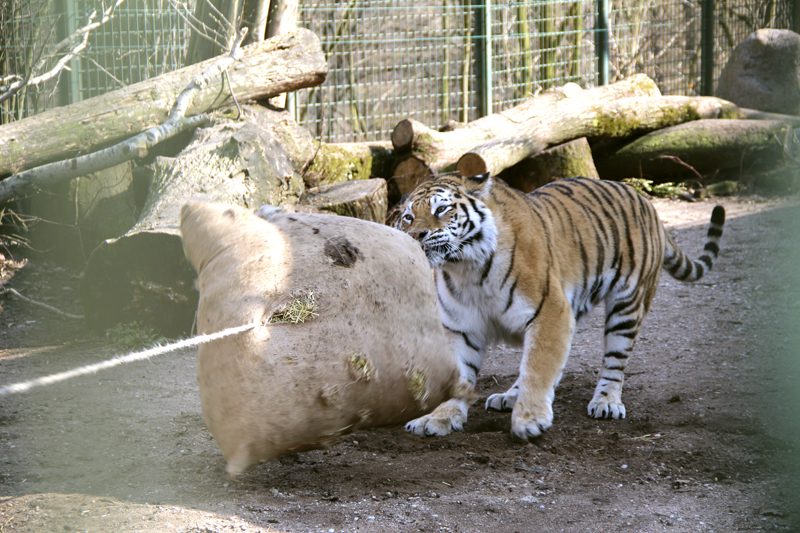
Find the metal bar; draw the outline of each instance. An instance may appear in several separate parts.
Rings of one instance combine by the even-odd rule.
[[[69,69],[62,70],[62,76],[66,75],[64,82],[60,82],[60,96],[62,103],[67,104],[73,103],[82,99],[81,92],[81,61],[80,57],[76,57],[69,63]],[[69,0],[62,0],[59,10],[63,15],[63,24],[64,34],[62,38],[72,34],[77,28],[77,21],[78,11],[74,2]]]
[[[791,13],[792,18],[791,23],[793,31],[800,33],[800,0],[792,0]]]
[[[605,85],[609,83],[609,30],[610,26],[609,17],[609,0],[597,0],[596,40],[595,46],[598,65],[598,85]]]
[[[491,114],[493,110],[493,79],[492,62],[493,58],[492,51],[492,0],[483,0],[482,4],[481,19],[480,24],[483,37],[481,55],[481,66],[479,74],[480,78],[481,104],[481,115],[484,116]]]
[[[708,96],[713,95],[714,71],[714,33],[715,25],[714,0],[703,0],[701,12],[701,95]]]

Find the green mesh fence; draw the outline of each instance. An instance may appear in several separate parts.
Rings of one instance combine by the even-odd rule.
[[[319,36],[330,66],[328,78],[321,87],[298,92],[295,100],[298,119],[321,138],[346,141],[386,139],[394,125],[401,119],[412,116],[426,123],[443,124],[450,120],[467,121],[478,117],[476,78],[477,37],[475,27],[476,9],[471,2],[447,1],[427,4],[387,0],[368,0],[345,2],[336,0],[301,3],[301,23]]]
[[[194,1],[170,0],[126,0],[116,11],[112,19],[89,34],[88,47],[55,78],[36,86],[30,86],[0,103],[0,124],[23,118],[48,108],[102,94],[183,66],[190,31],[185,19],[192,12]],[[13,76],[37,75],[49,71],[71,47],[57,49],[57,43],[88,23],[91,11],[101,12],[113,3],[93,0],[0,0],[0,96]]]
[[[187,5],[165,0],[126,0],[115,17],[92,34],[90,46],[86,53],[82,55],[78,68],[79,82],[75,89],[77,93],[73,98],[79,100],[100,94],[180,68],[184,60],[190,31],[184,21],[184,16],[190,13]],[[85,13],[96,7],[96,2],[91,0],[76,1],[78,13]]]
[[[610,81],[614,81],[638,72],[646,74],[654,79],[664,94],[698,94],[700,89],[701,2],[682,0],[645,0],[641,1],[621,2],[619,8],[612,10],[610,18]]]
[[[300,0],[300,24],[318,33],[331,70],[323,86],[296,92],[291,101],[296,118],[322,140],[333,142],[387,140],[396,122],[409,116],[433,127],[473,120],[487,112],[503,110],[538,92],[571,81],[590,87],[600,80],[598,19],[601,5],[608,5],[608,81],[612,81],[640,71],[654,78],[664,94],[699,94],[703,69],[701,52],[703,20],[703,0],[631,0],[618,2],[595,0],[552,0],[530,1],[496,0]],[[93,33],[88,48],[61,76],[39,86],[29,88],[0,103],[0,123],[16,120],[50,107],[86,98],[173,70],[184,64],[189,38],[191,14],[198,0],[126,0],[112,21]],[[45,69],[60,57],[54,45],[73,29],[84,24],[89,10],[103,7],[98,0],[0,0],[0,94],[15,74],[24,76],[35,64]],[[762,27],[788,28],[796,18],[799,0],[720,0],[713,3],[713,74],[716,79],[732,48],[753,30]]]
[[[491,27],[492,65],[492,107],[501,109],[517,103],[523,99],[544,89],[570,82],[576,82],[584,86],[595,85],[597,76],[597,60],[594,53],[594,27],[596,15],[595,1],[559,1],[546,2],[527,2],[495,1],[492,5]]]

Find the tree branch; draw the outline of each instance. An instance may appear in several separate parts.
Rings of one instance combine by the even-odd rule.
[[[25,77],[16,75],[6,76],[2,81],[11,78],[17,79],[9,84],[0,95],[0,103],[9,99],[25,87],[33,85],[37,86],[58,76],[66,67],[69,62],[76,57],[88,47],[88,40],[91,32],[104,24],[113,18],[114,12],[125,0],[117,0],[114,4],[105,10],[100,20],[95,21],[98,12],[94,9],[90,14],[86,25],[78,29],[60,42],[55,45],[54,54],[65,48],[72,46],[55,64],[50,70],[35,76],[31,74],[44,66],[45,61],[42,57]]]
[[[224,74],[229,66],[242,56],[241,44],[247,32],[243,28],[237,35],[230,53],[211,64],[190,82],[177,97],[166,121],[107,148],[69,159],[46,164],[23,171],[0,182],[0,203],[30,194],[43,187],[60,183],[110,167],[138,157],[145,157],[149,149],[163,141],[187,130],[207,124],[210,120],[209,114],[201,114],[185,118],[185,114],[196,94],[214,79]]]

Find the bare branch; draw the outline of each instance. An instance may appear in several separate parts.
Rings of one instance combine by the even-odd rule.
[[[191,81],[177,97],[166,121],[160,125],[152,127],[130,138],[104,149],[88,154],[35,167],[12,176],[0,182],[0,203],[29,194],[45,186],[51,185],[89,174],[119,164],[137,157],[144,157],[152,147],[184,131],[204,125],[210,121],[210,117],[205,113],[185,118],[185,114],[197,92],[216,78],[226,72],[228,67],[242,56],[241,44],[247,33],[246,28],[239,31],[229,54],[221,57],[210,65]]]
[[[64,317],[67,318],[79,320],[83,320],[85,316],[65,312],[53,306],[33,299],[25,296],[13,288],[7,287],[3,287],[0,291],[0,295],[5,294],[10,294],[21,300],[52,312]]]
[[[55,54],[71,46],[68,50],[55,64],[50,70],[38,75],[32,75],[37,70],[44,67],[45,61],[42,57],[25,77],[10,75],[3,79],[16,77],[16,81],[8,85],[0,96],[0,103],[9,99],[27,86],[37,86],[58,76],[66,67],[68,63],[76,57],[88,47],[88,40],[91,32],[104,24],[113,18],[114,12],[125,0],[117,0],[114,4],[104,11],[99,21],[94,19],[98,16],[95,9],[89,16],[86,24],[54,46]]]

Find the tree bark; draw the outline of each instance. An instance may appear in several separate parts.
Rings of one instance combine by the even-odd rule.
[[[229,49],[236,32],[236,27],[240,13],[240,0],[229,0],[221,2],[217,1],[212,4],[212,0],[198,0],[193,14],[192,29],[189,40],[186,64],[192,65],[224,53]],[[255,40],[251,33],[250,38]]]
[[[636,75],[613,84],[584,90],[572,83],[543,94],[529,98],[513,108],[481,118],[448,132],[438,132],[412,119],[406,119],[397,124],[391,135],[392,144],[398,153],[410,152],[437,172],[452,166],[463,153],[475,146],[499,136],[505,136],[510,128],[517,129],[521,123],[548,115],[558,102],[578,102],[590,100],[596,102],[611,102],[619,98],[629,96],[660,96],[656,83],[644,75]]]
[[[298,202],[304,190],[302,179],[295,169],[304,162],[286,152],[280,139],[295,136],[289,129],[302,129],[292,122],[285,120],[285,114],[255,106],[245,109],[245,120],[218,124],[198,130],[191,144],[175,158],[160,158],[156,160],[153,180],[140,219],[124,236],[104,241],[89,257],[82,281],[81,294],[87,320],[94,327],[101,330],[121,322],[140,321],[167,335],[185,334],[190,330],[196,304],[196,294],[192,284],[193,272],[184,258],[178,228],[180,209],[190,199],[213,201],[254,208],[264,204],[293,204]]]
[[[500,173],[499,177],[503,179],[513,187],[527,193],[539,187],[559,178],[580,176],[585,177],[599,179],[599,175],[595,166],[590,146],[586,138],[583,137],[572,141],[554,146],[524,160]]]
[[[299,9],[299,0],[271,0],[269,7],[268,18],[265,29],[267,38],[271,38],[294,31],[298,27]],[[285,109],[287,102],[287,95],[283,93],[269,99],[269,103],[279,109]]]
[[[783,121],[765,120],[699,120],[652,132],[624,146],[610,156],[598,160],[598,168],[604,178],[642,177],[658,181],[671,181],[682,178],[699,178],[711,172],[728,169],[748,169],[774,167],[783,157],[792,128]]]
[[[548,114],[522,123],[512,132],[476,147],[463,154],[456,165],[459,173],[466,176],[487,173],[496,174],[545,149],[550,146],[580,137],[609,138],[622,138],[703,118],[735,118],[739,109],[732,103],[712,97],[663,96],[659,97],[628,97],[609,102],[563,100],[554,104]]]
[[[71,105],[53,109],[0,127],[0,177],[51,161],[69,158],[117,141],[162,123],[166,118],[176,98],[190,80],[216,59],[212,59]],[[316,36],[310,31],[301,29],[296,32],[244,47],[243,57],[228,68],[227,73],[202,88],[187,111],[188,117],[233,104],[233,95],[240,101],[269,96],[319,84],[326,78],[327,64]]]
[[[267,38],[275,35],[267,35],[267,22],[271,4],[271,0],[246,0],[243,9],[243,21],[249,29],[248,40],[246,40],[246,44],[253,42],[260,42]]]

